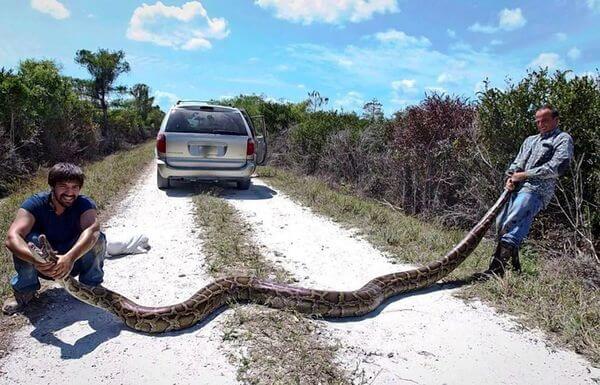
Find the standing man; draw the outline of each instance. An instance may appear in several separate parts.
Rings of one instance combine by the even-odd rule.
[[[573,138],[567,133],[562,131],[558,128],[559,120],[559,112],[550,105],[546,105],[537,110],[535,117],[535,121],[539,134],[531,136],[525,139],[516,158],[506,172],[507,178],[505,188],[513,192],[506,208],[497,220],[499,241],[489,268],[479,277],[488,277],[493,274],[503,276],[510,258],[513,269],[520,272],[521,268],[518,253],[519,247],[528,233],[534,217],[549,204],[554,192],[557,179],[566,171],[574,153]]]
[[[103,264],[106,247],[105,236],[100,232],[95,203],[89,198],[80,194],[85,177],[80,167],[69,163],[58,163],[51,168],[48,175],[50,190],[33,195],[22,204],[8,231],[5,245],[12,252],[16,275],[10,280],[15,296],[6,300],[2,308],[4,314],[12,314],[19,311],[33,299],[36,292],[40,287],[39,277],[50,279],[61,279],[70,274],[74,276],[79,275],[80,282],[92,286],[98,286],[103,280]],[[38,263],[33,257],[27,245],[28,241],[39,246],[38,237],[44,233],[52,246],[57,252],[58,262]]]

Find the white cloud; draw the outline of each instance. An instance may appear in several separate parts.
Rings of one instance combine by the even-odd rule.
[[[362,109],[365,103],[364,96],[360,93],[355,91],[351,91],[347,93],[347,94],[340,98],[336,99],[333,103],[335,107],[344,109],[345,111],[349,111]]]
[[[581,50],[576,47],[573,47],[568,51],[567,56],[572,60],[576,60],[580,58],[581,54]]]
[[[529,65],[530,68],[539,68],[537,67],[546,68],[546,67],[550,70],[558,69],[564,67],[564,63],[558,54],[554,53],[541,53],[538,57],[533,60]]]
[[[462,77],[452,73],[442,72],[437,78],[437,82],[442,84],[447,83],[449,83],[458,84]]]
[[[434,49],[433,45],[425,46],[415,36],[406,36],[406,40],[414,44],[394,44],[376,39],[370,34],[368,39],[358,39],[365,44],[348,45],[342,48],[335,48],[313,44],[302,44],[290,45],[286,50],[287,60],[295,60],[299,72],[317,74],[324,88],[339,89],[342,85],[348,89],[360,90],[366,87],[373,89],[388,89],[388,95],[371,95],[379,98],[386,105],[402,106],[410,102],[417,103],[423,96],[424,85],[441,86],[449,93],[472,97],[472,91],[476,84],[486,78],[495,86],[503,86],[507,77],[518,78],[524,75],[527,62],[518,56],[502,55],[482,49],[476,49],[464,44],[459,48],[443,52]],[[354,62],[353,66],[340,66],[341,61]],[[450,74],[440,77],[445,83],[435,83],[442,73]]]
[[[527,22],[522,13],[521,8],[517,8],[512,10],[508,9],[504,9],[500,11],[499,16],[499,28],[508,31],[514,30],[523,27]]]
[[[567,39],[567,35],[565,33],[561,32],[558,32],[554,34],[555,38],[559,41],[565,41]]]
[[[498,13],[498,25],[485,24],[475,23],[468,28],[470,31],[491,34],[501,30],[510,31],[523,27],[527,22],[520,8],[510,9],[505,8]]]
[[[502,45],[503,43],[503,41],[498,39],[494,39],[490,41],[490,45],[495,46]]]
[[[180,48],[184,50],[210,49],[212,46],[210,42],[206,38],[202,37],[197,37],[187,40]]]
[[[472,46],[469,44],[463,41],[459,41],[455,43],[454,43],[449,46],[449,49],[453,51],[463,51],[467,52],[472,50]]]
[[[417,81],[414,79],[403,79],[401,80],[396,80],[391,82],[392,91],[390,98],[390,103],[400,107],[404,107],[408,105],[416,102],[415,97],[418,91],[417,85]]]
[[[600,12],[600,0],[586,0],[586,2],[588,6],[591,10]]]
[[[266,102],[278,104],[283,105],[294,103],[290,100],[285,98],[277,98],[270,96],[266,95],[262,95],[263,100],[267,101]]]
[[[143,4],[134,11],[129,23],[127,37],[132,40],[148,42],[163,46],[186,50],[208,49],[212,47],[211,39],[223,39],[229,35],[226,19],[220,18],[210,18],[200,1],[187,2],[180,7],[174,6],[167,6],[159,1],[153,5]]]
[[[392,81],[391,85],[394,90],[396,91],[413,92],[417,91],[416,86],[416,80],[414,79],[404,79],[400,80]]]
[[[398,8],[397,0],[255,0],[255,4],[264,9],[274,9],[276,17],[282,19],[294,22],[300,22],[306,25],[316,22],[320,22],[334,24],[338,24],[349,21],[354,23],[369,19],[376,13],[383,14],[397,12]]]
[[[57,0],[31,0],[30,4],[32,8],[40,12],[48,14],[56,19],[65,19],[70,16],[70,12],[62,3]]]
[[[165,100],[168,102],[169,106],[173,105],[180,99],[177,95],[173,93],[156,90],[153,95],[159,105],[161,100]]]
[[[389,29],[388,31],[382,32],[377,33],[374,35],[377,40],[384,43],[388,43],[397,44],[405,46],[428,46],[432,44],[426,37],[422,36],[417,38],[413,36],[408,35],[404,32],[393,29]]]
[[[353,63],[352,61],[345,58],[339,58],[337,62],[340,66],[345,67],[350,67],[354,64]]]
[[[456,33],[455,31],[451,29],[447,29],[447,35],[451,38],[456,38]]]
[[[490,25],[483,25],[478,22],[474,23],[476,24],[471,25],[468,29],[473,32],[487,33],[489,34],[494,33],[498,31],[498,28],[494,26]]]

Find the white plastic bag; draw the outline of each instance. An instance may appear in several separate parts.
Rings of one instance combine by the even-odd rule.
[[[105,232],[107,240],[107,253],[112,256],[118,255],[147,253],[150,248],[148,237],[144,234],[139,232],[119,230],[117,231],[110,231]]]

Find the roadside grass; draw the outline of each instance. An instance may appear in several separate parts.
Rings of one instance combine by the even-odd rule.
[[[245,384],[350,384],[347,374],[338,368],[335,357],[338,346],[320,337],[324,332],[318,323],[296,312],[275,310],[252,304],[238,305],[232,302],[233,314],[225,320],[223,341],[233,348],[230,352],[230,360],[238,366],[237,380]],[[253,275],[278,281],[290,283],[294,280],[288,272],[270,263],[262,256],[260,248],[251,240],[252,227],[241,218],[230,204],[218,197],[219,189],[213,188],[201,192],[194,197],[197,222],[203,230],[200,235],[203,242],[203,249],[207,256],[207,269],[215,278],[236,274]]]
[[[523,273],[519,275],[509,273],[504,279],[492,279],[483,283],[475,283],[462,288],[458,295],[465,299],[479,299],[501,311],[517,316],[519,322],[528,327],[538,328],[547,332],[558,342],[586,356],[596,365],[600,364],[600,297],[598,288],[587,284],[577,273],[568,268],[569,258],[551,261],[540,258],[532,248],[525,246],[521,251]],[[287,170],[269,167],[261,167],[258,172],[259,176],[292,198],[312,208],[315,212],[329,217],[347,227],[354,228],[376,247],[385,252],[395,261],[402,263],[426,264],[443,256],[465,235],[464,231],[447,230],[438,225],[427,223],[404,214],[374,200],[358,196],[349,191],[339,192],[332,189],[324,182],[315,177],[299,175]],[[476,250],[446,280],[465,280],[474,273],[486,270],[495,243],[485,238]]]

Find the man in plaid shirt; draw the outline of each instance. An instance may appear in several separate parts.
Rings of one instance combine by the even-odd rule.
[[[517,250],[528,233],[534,217],[549,204],[554,192],[557,179],[566,171],[573,156],[574,149],[572,136],[558,128],[559,118],[559,112],[551,106],[546,105],[536,111],[535,120],[539,133],[525,139],[516,158],[506,172],[507,178],[505,187],[513,193],[502,214],[497,220],[499,238],[497,247],[489,267],[482,275],[488,277],[494,274],[503,276],[510,258],[513,269],[520,272],[521,268]]]

